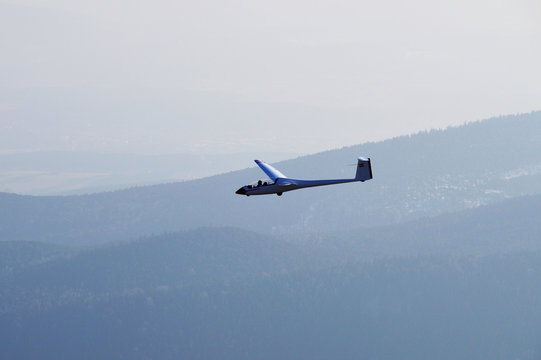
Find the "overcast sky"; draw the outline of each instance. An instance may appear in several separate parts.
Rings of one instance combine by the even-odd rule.
[[[266,1],[148,1],[0,0],[0,152],[59,149],[148,153],[266,151],[313,152],[511,113],[528,112],[541,109],[541,3],[537,0],[487,1],[463,0],[361,1],[357,0],[319,1],[310,0]]]

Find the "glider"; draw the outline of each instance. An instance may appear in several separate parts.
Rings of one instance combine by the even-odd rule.
[[[260,160],[255,160],[256,164],[267,174],[270,180],[260,180],[253,184],[243,186],[236,191],[236,194],[249,196],[254,195],[276,194],[280,197],[284,192],[303,188],[338,184],[358,181],[363,182],[372,179],[372,174],[370,158],[359,157],[358,159],[355,177],[350,179],[336,179],[314,180],[302,180],[289,178],[270,165]]]

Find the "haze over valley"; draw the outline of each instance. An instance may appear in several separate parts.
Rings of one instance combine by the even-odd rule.
[[[0,359],[431,359],[503,359],[537,360],[541,358],[541,71],[541,4],[533,0],[384,1],[215,1],[130,1],[0,0],[0,299]],[[268,177],[252,160],[262,159],[292,179],[352,179],[360,156],[370,158],[373,179],[260,196],[240,196],[234,191]]]

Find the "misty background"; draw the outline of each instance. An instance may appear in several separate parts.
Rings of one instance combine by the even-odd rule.
[[[3,54],[0,63],[0,152],[68,150],[141,154],[263,152],[309,153],[492,117],[497,115],[530,112],[538,109],[541,51],[539,46],[541,6],[537,1],[415,1],[406,3],[398,1],[371,2],[359,1],[278,1],[273,3],[246,1],[155,1],[151,2],[95,1],[90,4],[58,0],[0,1],[0,45]]]
[[[538,109],[540,74],[541,7],[536,1],[374,2],[343,1],[333,2],[293,1],[268,3],[241,1],[156,1],[152,2],[98,1],[89,4],[67,1],[4,1],[0,1],[0,161],[0,190],[35,195],[86,193],[132,186],[191,179],[248,167],[254,157],[272,162],[310,153],[484,119],[502,114],[525,113]],[[105,158],[113,166],[93,166],[96,158]],[[90,164],[84,171],[71,164],[79,162]],[[32,161],[30,168],[20,157]],[[126,167],[135,161],[139,166]]]
[[[416,1],[412,2],[296,1],[259,2],[177,1],[131,2],[126,1],[0,0],[0,358],[4,359],[398,359],[541,359],[541,141],[540,80],[541,6],[536,1]],[[357,156],[371,157],[374,180],[288,192],[281,196],[244,197],[233,192],[241,186],[265,176],[251,160],[261,157],[292,178],[350,178]]]
[[[58,0],[1,0],[0,11],[0,191],[39,195],[72,194],[120,189],[124,187],[192,179],[249,167],[254,157],[273,162],[325,150],[476,121],[498,115],[530,112],[539,109],[541,75],[537,69],[541,59],[541,7],[537,1],[460,1],[368,2],[280,1],[272,3],[241,1],[156,1],[150,2],[96,1],[91,4]],[[73,163],[90,164],[83,171]]]

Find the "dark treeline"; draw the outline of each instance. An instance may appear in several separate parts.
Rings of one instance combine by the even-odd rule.
[[[527,197],[464,212],[398,225],[339,235],[292,237],[283,240],[232,228],[210,228],[157,236],[85,250],[60,248],[42,244],[29,247],[21,242],[2,243],[3,249],[17,255],[22,266],[3,272],[1,277],[0,356],[7,359],[109,358],[142,359],[146,358],[233,359],[353,358],[472,359],[535,359],[541,357],[541,288],[537,285],[541,275],[541,242],[537,241],[539,232],[532,224],[541,214],[539,197]],[[36,250],[44,254],[38,260]],[[401,235],[405,245],[400,246]]]
[[[274,359],[313,358],[317,359],[362,357],[386,359],[403,358],[428,359],[484,359],[488,356],[494,359],[537,359],[540,355],[541,311],[538,305],[541,300],[541,291],[538,284],[541,273],[541,253],[468,258],[427,257],[385,260],[309,273],[297,273],[207,286],[160,288],[154,290],[132,289],[120,296],[92,300],[91,296],[42,310],[35,305],[31,310],[1,315],[1,358],[12,359],[107,358]]]

